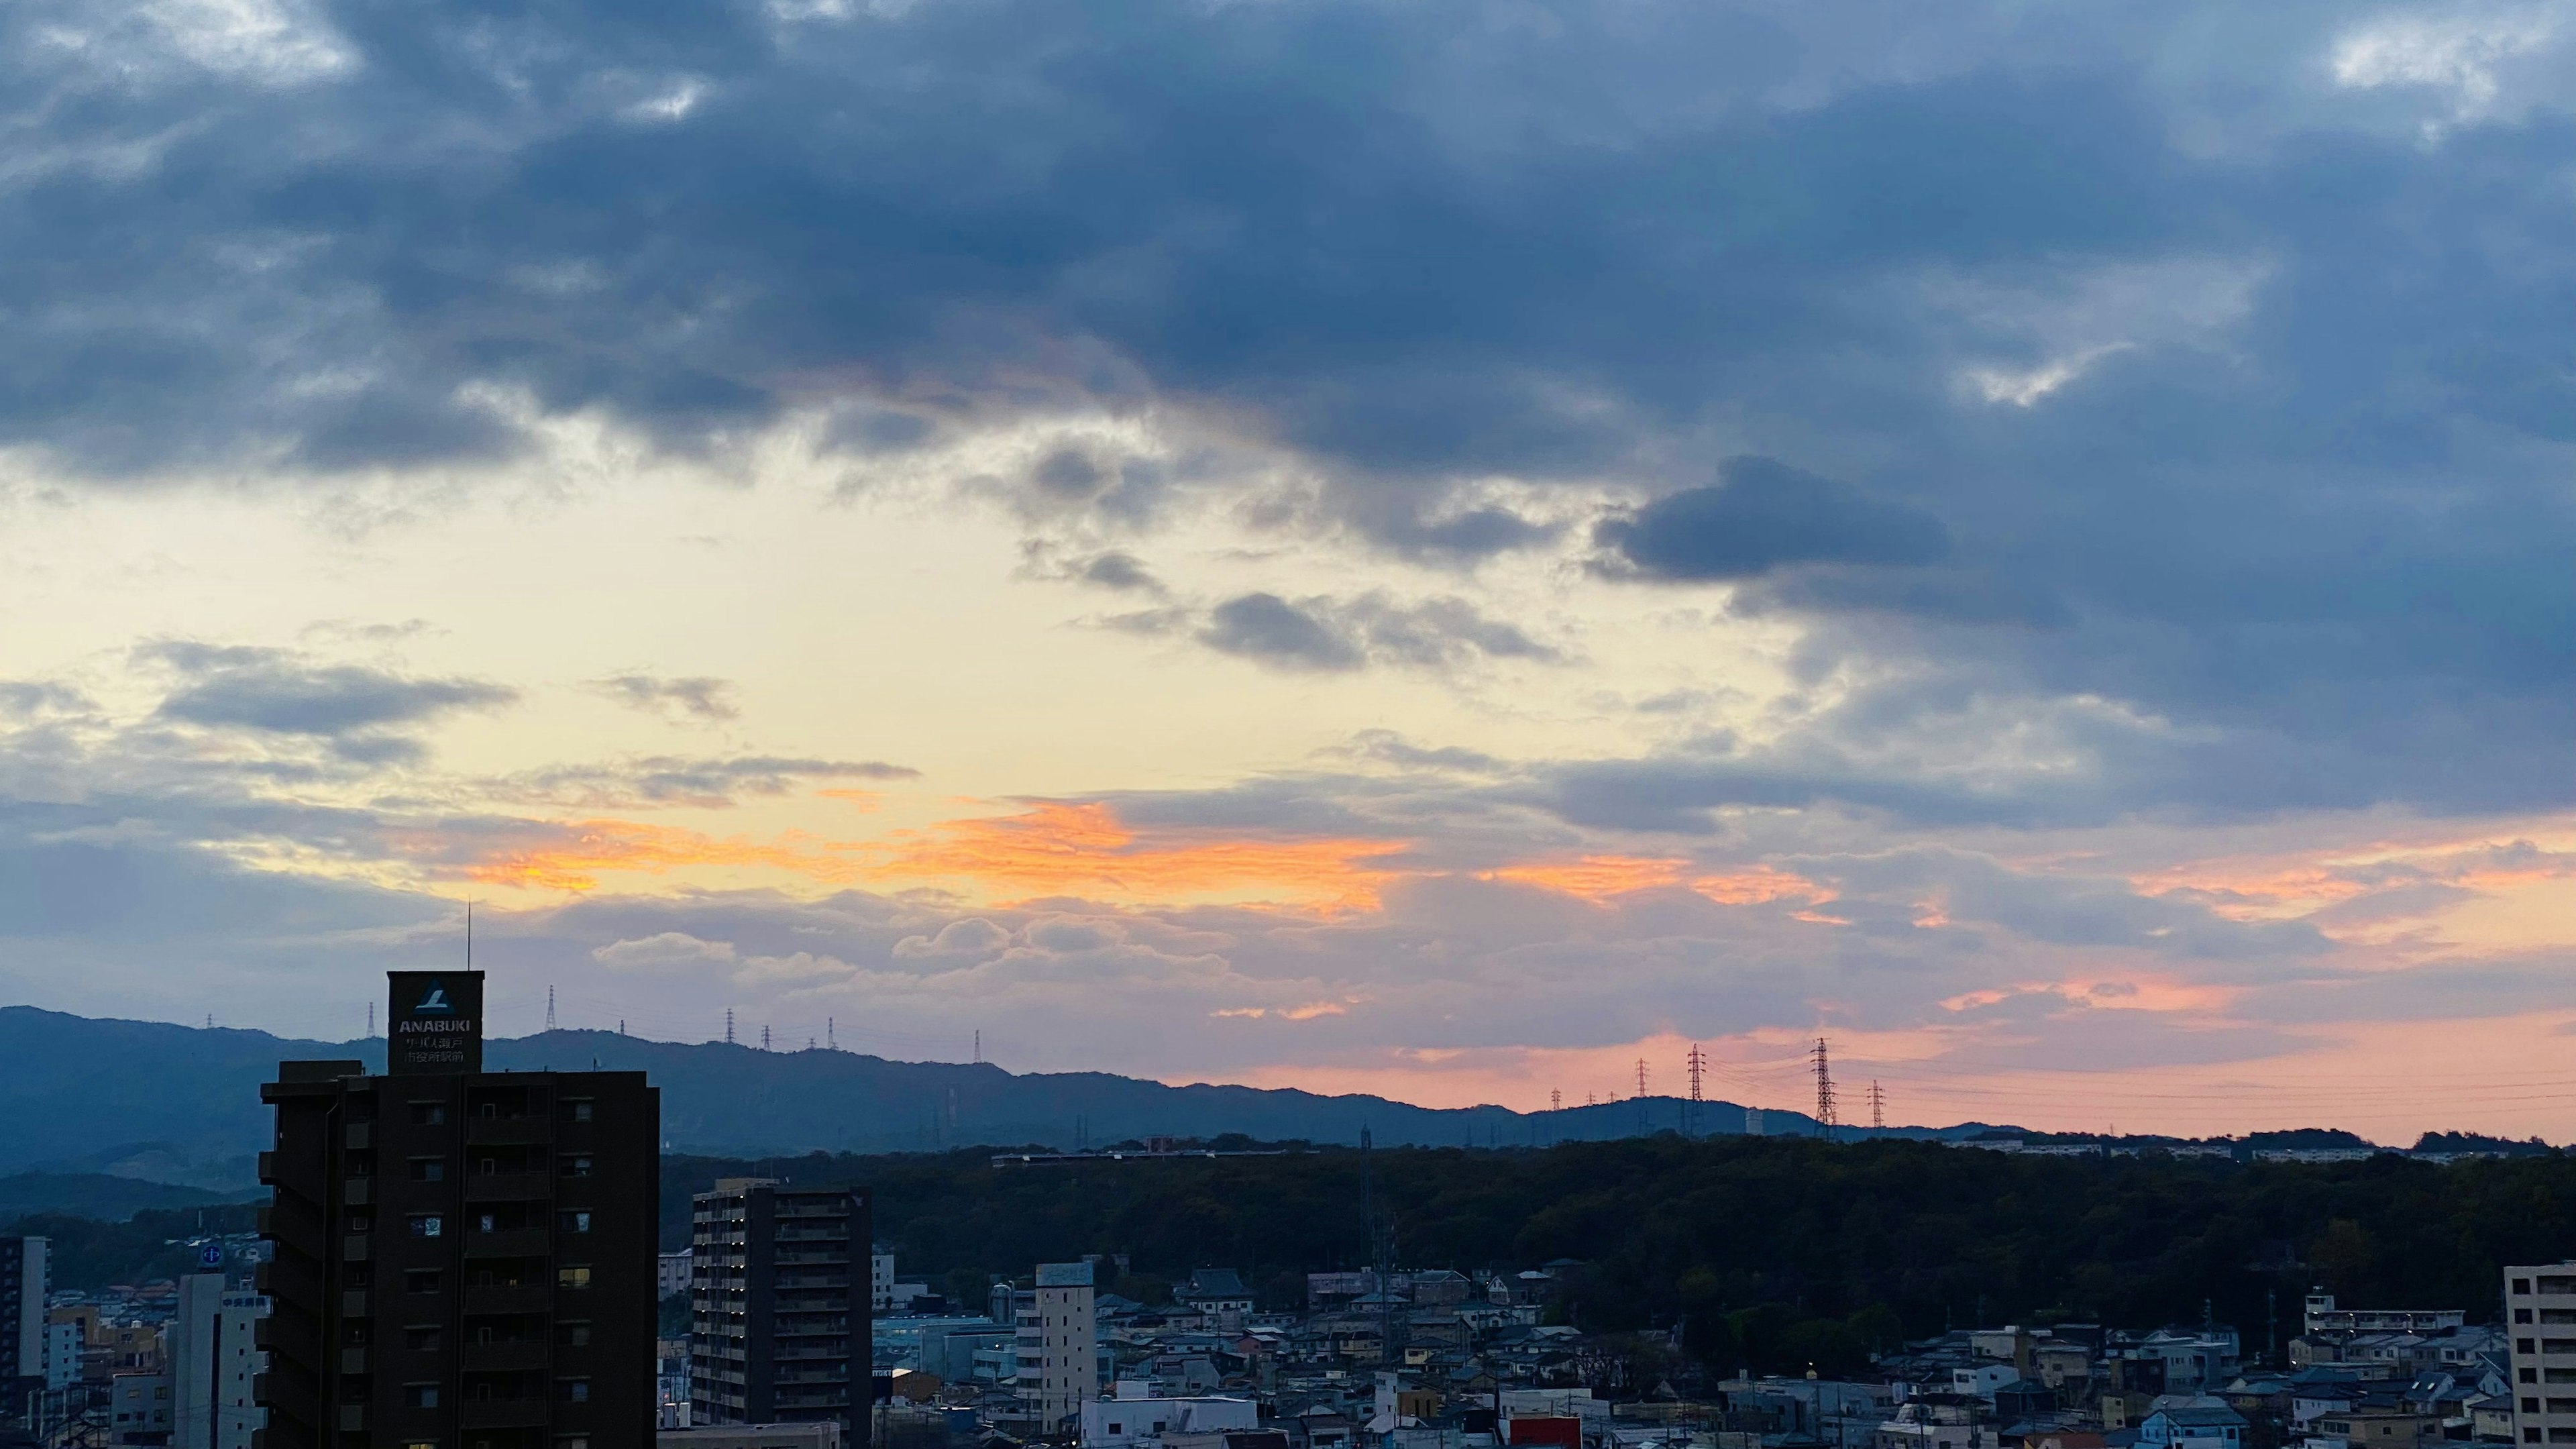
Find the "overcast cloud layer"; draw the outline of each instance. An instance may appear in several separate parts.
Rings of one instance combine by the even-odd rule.
[[[238,498],[395,557],[479,499],[563,490],[598,507],[597,550],[688,530],[634,478],[675,469],[712,498],[792,489],[816,519],[980,519],[991,548],[869,620],[880,635],[936,615],[983,655],[1137,660],[1082,683],[1082,729],[1028,696],[1029,778],[962,781],[866,713],[991,715],[943,671],[830,692],[871,667],[776,621],[686,660],[591,613],[719,583],[682,569],[560,599],[589,653],[540,667],[514,632],[473,635],[441,591],[345,577],[344,626],[304,613],[48,647],[84,582],[9,599],[0,923],[27,951],[109,972],[146,1013],[191,1016],[216,982],[289,980],[325,954],[358,975],[434,939],[443,896],[500,887],[529,959],[672,1031],[745,996],[881,1018],[897,1046],[1102,1009],[1101,1036],[1032,1064],[1226,1075],[1373,1073],[1678,1038],[1843,1031],[1919,1060],[1942,1031],[2028,1067],[2284,1059],[2339,1023],[2576,1013],[2560,838],[2576,805],[2576,4],[1217,3],[582,4],[28,0],[0,12],[0,426],[20,539],[147,499]],[[1188,762],[1134,758],[1100,701],[1168,721],[1176,688],[1242,692],[1243,750],[1211,704]],[[1284,715],[1312,725],[1302,757],[1269,746]],[[1514,732],[1589,711],[1590,737]],[[1005,646],[1009,611],[1052,641]],[[898,811],[854,844],[846,815]]]

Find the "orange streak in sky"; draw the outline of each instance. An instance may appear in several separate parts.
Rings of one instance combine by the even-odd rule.
[[[1499,868],[1482,874],[1483,879],[1523,884],[1572,895],[1599,904],[1629,893],[1682,886],[1720,904],[1745,905],[1789,898],[1815,904],[1834,899],[1834,891],[1797,875],[1767,866],[1755,866],[1729,873],[1691,875],[1692,862],[1678,857],[1649,858],[1612,855],[1590,855],[1571,860],[1543,861]]]
[[[1189,836],[1142,843],[1108,805],[1046,803],[1015,816],[964,819],[874,842],[821,842],[796,834],[765,843],[738,837],[722,839],[675,827],[609,820],[582,822],[568,842],[507,855],[469,868],[469,877],[486,883],[575,891],[595,889],[603,873],[632,872],[658,875],[694,867],[774,869],[833,885],[969,879],[1008,899],[1064,893],[1144,902],[1212,896],[1254,896],[1334,911],[1374,907],[1381,887],[1399,873],[1374,863],[1409,848],[1406,842],[1339,838],[1274,840]]]

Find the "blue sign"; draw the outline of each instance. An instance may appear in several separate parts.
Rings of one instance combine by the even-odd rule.
[[[201,1248],[199,1256],[200,1266],[211,1269],[221,1269],[225,1260],[225,1252],[221,1244],[207,1244]]]

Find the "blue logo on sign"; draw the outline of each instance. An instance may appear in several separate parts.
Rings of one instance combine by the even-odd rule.
[[[208,1244],[201,1248],[199,1259],[201,1266],[208,1268],[220,1268],[223,1264],[225,1256],[224,1250],[220,1244]]]
[[[414,1010],[418,1013],[428,1014],[451,1013],[453,1008],[448,1001],[442,984],[432,983]]]

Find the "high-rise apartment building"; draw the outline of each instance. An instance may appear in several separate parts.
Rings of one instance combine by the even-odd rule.
[[[693,1199],[691,1260],[693,1337],[689,1377],[692,1427],[829,1421],[840,1425],[846,1445],[869,1443],[873,1354],[870,1297],[871,1206],[865,1190],[799,1190],[769,1179],[727,1179]]]
[[[2576,1445],[2576,1260],[2549,1266],[2508,1266],[2503,1270],[2513,1377],[2515,1438],[2523,1445]]]
[[[267,1298],[230,1285],[222,1272],[204,1272],[181,1277],[176,1312],[165,1337],[172,1449],[253,1449],[253,1436],[266,1417],[254,1401],[254,1379],[264,1368],[264,1355],[255,1347],[259,1321],[266,1316]]]
[[[272,1304],[260,1344],[270,1359],[253,1396],[268,1413],[263,1449],[624,1449],[653,1442],[659,1099],[640,1072],[482,1072],[481,972],[393,973],[386,1076],[367,1076],[357,1061],[285,1062],[262,1097],[276,1108],[276,1147],[260,1156],[261,1178],[275,1190],[261,1228],[274,1250],[258,1277]]]
[[[1098,1348],[1093,1265],[1089,1262],[1038,1264],[1033,1291],[1019,1312],[1016,1352],[1022,1400],[1047,1431],[1080,1414],[1082,1405],[1098,1395]]]
[[[0,1377],[10,1381],[5,1387],[14,1392],[41,1386],[46,1374],[46,1300],[49,1292],[48,1241],[45,1237],[0,1237]]]

